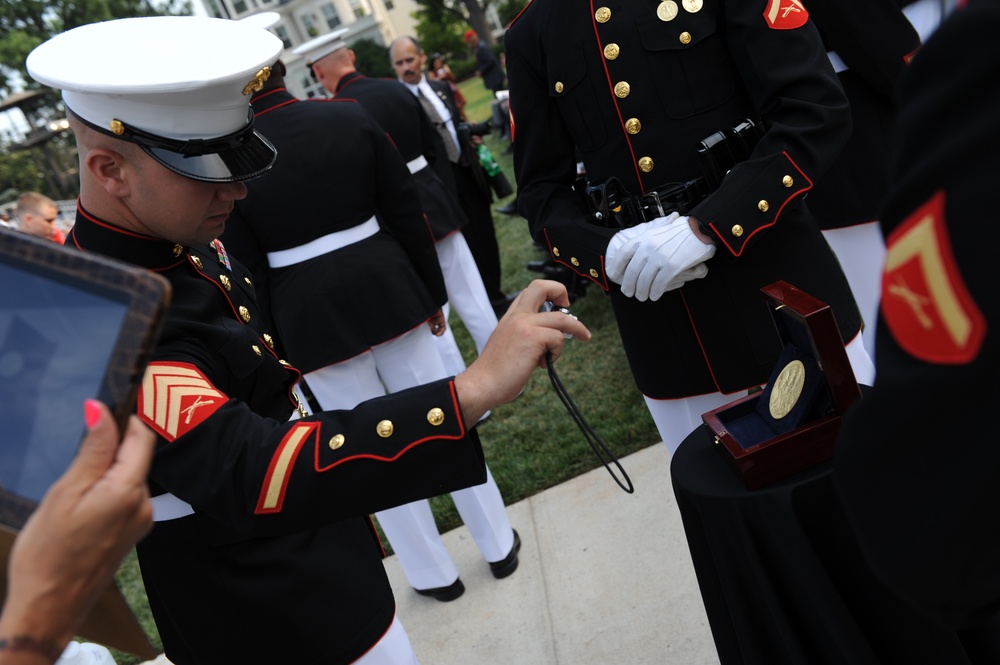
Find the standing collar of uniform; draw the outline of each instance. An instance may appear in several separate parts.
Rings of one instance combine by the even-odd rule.
[[[267,92],[254,96],[251,103],[256,118],[279,107],[299,101],[296,97],[287,92],[286,88],[276,88]]]
[[[352,82],[359,79],[365,78],[364,75],[356,71],[353,71],[343,76],[338,82],[336,89],[336,93],[340,93],[342,89]]]
[[[66,242],[82,250],[98,253],[158,272],[167,270],[186,261],[187,247],[165,240],[132,232],[95,217],[86,211],[78,201],[76,221]]]

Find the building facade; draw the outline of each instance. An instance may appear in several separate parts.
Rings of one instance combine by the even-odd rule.
[[[285,49],[282,59],[287,69],[285,80],[290,93],[301,98],[328,96],[325,90],[312,77],[302,58],[291,53],[292,49],[319,35],[338,29],[349,28],[344,38],[348,45],[367,38],[378,44],[387,45],[398,36],[417,34],[414,13],[420,8],[415,0],[193,0],[204,8],[204,13],[213,17],[240,20],[261,12],[277,12],[282,19],[269,29],[283,41]],[[502,27],[492,5],[487,10],[488,19],[497,34],[502,33]]]

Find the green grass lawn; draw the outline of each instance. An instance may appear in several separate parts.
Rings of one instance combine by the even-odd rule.
[[[507,504],[514,503],[594,468],[600,464],[551,387],[547,374],[540,370],[536,371],[522,395],[513,402],[495,409],[490,419],[479,427],[487,461]],[[573,313],[592,330],[593,340],[585,343],[570,340],[556,366],[557,372],[584,416],[619,458],[658,442],[660,438],[630,375],[607,295],[594,286],[572,305]],[[524,218],[495,214],[496,231],[502,254],[503,288],[509,294],[525,287],[537,274],[526,269],[526,262],[544,257],[531,241]],[[124,564],[117,580],[156,646],[160,647],[133,553]],[[471,122],[489,119],[491,94],[476,77],[459,85],[467,100],[466,113]],[[445,532],[462,524],[449,497],[436,497],[431,502],[440,531]],[[514,180],[511,156],[501,154],[506,146],[495,133],[484,137],[512,184]],[[459,320],[452,316],[451,324],[468,363],[475,357],[475,346]],[[119,665],[137,663],[136,658],[116,653]],[[495,202],[494,207],[507,202],[510,198]]]

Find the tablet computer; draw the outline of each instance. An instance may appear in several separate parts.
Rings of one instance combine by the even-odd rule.
[[[170,285],[164,278],[149,271],[96,254],[82,252],[13,230],[0,229],[0,525],[18,531],[52,483],[68,468],[86,431],[83,413],[83,400],[91,397],[108,404],[123,433],[129,414],[134,413],[136,396],[152,346],[156,340],[170,296]]]
[[[151,349],[157,339],[170,298],[170,283],[155,273],[96,254],[85,253],[10,229],[0,229],[0,599],[5,595],[7,562],[14,538],[50,486],[69,467],[86,432],[83,416],[83,400],[95,397],[108,405],[122,433],[132,412]],[[148,660],[157,654],[118,586],[112,583],[98,599],[77,634]]]

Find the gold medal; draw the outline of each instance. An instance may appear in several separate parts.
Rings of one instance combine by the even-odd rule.
[[[703,0],[682,0],[682,5],[687,12],[691,13],[695,13],[702,9],[703,5]]]
[[[772,417],[777,420],[784,418],[794,408],[800,397],[805,383],[805,366],[800,360],[792,360],[781,371],[771,387],[771,393],[769,403],[769,411]]]
[[[665,0],[659,4],[656,11],[658,18],[662,21],[668,22],[674,19],[678,13],[678,5],[672,0]]]

